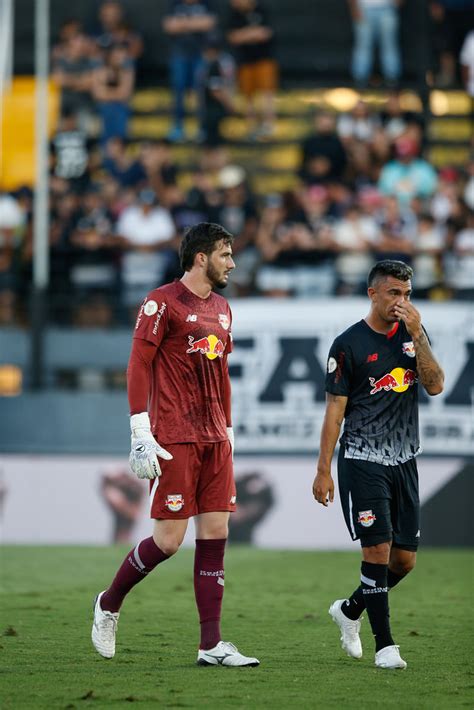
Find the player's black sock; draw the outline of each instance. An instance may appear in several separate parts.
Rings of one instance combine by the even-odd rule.
[[[360,616],[366,607],[362,586],[359,586],[342,606],[341,609],[345,616],[352,620],[357,620]],[[396,574],[389,568],[387,574],[387,585],[390,590],[398,584],[404,577]]]
[[[390,629],[388,594],[387,576],[388,565],[379,564],[375,564],[363,561],[361,565],[361,585],[366,608],[376,643],[376,651],[394,644]]]

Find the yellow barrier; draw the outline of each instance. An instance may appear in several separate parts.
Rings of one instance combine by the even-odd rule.
[[[13,190],[23,185],[33,186],[35,179],[35,81],[34,77],[15,77],[11,86],[0,98],[2,102],[0,134],[0,188],[6,190]],[[51,137],[56,129],[59,113],[59,90],[51,79],[48,85],[48,133]]]

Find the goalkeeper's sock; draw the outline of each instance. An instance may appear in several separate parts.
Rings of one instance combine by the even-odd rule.
[[[118,612],[125,597],[132,588],[146,577],[157,565],[169,558],[158,546],[157,546],[152,537],[149,537],[138,543],[135,548],[129,552],[115,576],[110,587],[105,591],[100,600],[100,605],[103,611]]]
[[[212,540],[196,539],[194,571],[194,585],[196,602],[199,614],[201,630],[200,650],[208,650],[215,647],[221,639],[220,630],[220,622],[222,601],[224,592],[224,555],[226,539],[216,539]]]
[[[352,620],[358,620],[366,606],[362,588],[362,586],[359,586],[345,603],[342,604],[341,609],[345,616]],[[398,584],[405,576],[400,576],[388,569],[387,576],[387,585],[390,590]]]
[[[389,610],[387,578],[388,566],[383,564],[379,564],[362,561],[361,566],[361,586],[370,623],[375,638],[376,646],[376,652],[387,646],[394,645],[394,641],[391,635]]]

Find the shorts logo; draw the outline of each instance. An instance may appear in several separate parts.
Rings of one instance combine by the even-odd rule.
[[[233,505],[236,503],[236,497],[234,494],[230,499],[230,504]]]
[[[173,495],[168,495],[165,504],[168,509],[172,512],[179,512],[183,508],[184,504],[184,500],[182,494],[171,494]]]
[[[228,330],[230,326],[230,320],[227,314],[219,314],[218,316],[218,320],[220,324],[224,330]]]
[[[357,522],[360,523],[364,527],[368,527],[372,526],[376,518],[371,509],[366,511],[359,511],[358,518]]]
[[[407,341],[409,342],[402,343],[402,352],[409,357],[414,358],[416,355],[415,349],[413,341]]]
[[[152,300],[149,300],[144,306],[144,311],[145,315],[149,316],[153,316],[158,310],[158,305],[156,301]]]
[[[334,357],[329,357],[327,364],[327,372],[330,374],[336,370],[337,364],[337,363]]]

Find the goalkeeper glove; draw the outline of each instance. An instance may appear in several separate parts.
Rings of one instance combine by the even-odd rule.
[[[139,479],[154,479],[162,475],[158,457],[166,460],[170,460],[174,457],[156,442],[152,434],[148,412],[132,415],[130,419],[131,431],[131,452],[129,458],[130,467]]]

